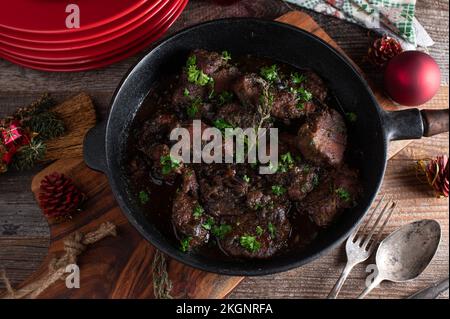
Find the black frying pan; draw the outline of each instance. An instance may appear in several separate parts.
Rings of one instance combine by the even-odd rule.
[[[289,270],[309,262],[343,241],[362,219],[369,208],[380,186],[385,170],[387,155],[387,144],[391,140],[420,138],[448,130],[448,111],[421,111],[414,109],[396,112],[386,112],[380,108],[367,84],[344,57],[320,39],[306,32],[282,23],[256,19],[238,18],[212,21],[186,29],[164,40],[140,60],[126,75],[113,96],[111,110],[107,122],[97,126],[88,133],[84,146],[84,157],[87,165],[106,174],[114,194],[125,215],[143,236],[159,249],[174,258],[193,267],[212,272],[230,275],[262,275]],[[300,253],[281,255],[268,260],[228,261],[219,260],[193,252],[188,254],[180,252],[158,229],[158,225],[151,224],[143,215],[139,205],[129,193],[124,168],[124,155],[131,122],[153,84],[165,73],[179,71],[189,52],[196,48],[218,51],[229,50],[232,55],[249,54],[265,57],[303,69],[313,69],[324,79],[346,112],[353,112],[358,115],[352,136],[358,148],[362,149],[361,166],[364,194],[355,208],[345,212],[336,223],[324,232],[310,245]]]

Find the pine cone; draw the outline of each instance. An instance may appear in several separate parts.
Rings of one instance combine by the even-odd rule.
[[[399,42],[395,39],[386,35],[383,36],[383,37],[376,39],[368,49],[368,57],[370,62],[375,65],[379,67],[385,66],[388,61],[394,57],[402,52],[403,50]]]
[[[39,203],[41,208],[46,216],[52,218],[60,218],[62,217],[69,218],[78,210],[85,199],[85,195],[74,185],[71,179],[56,172],[49,175],[45,176],[40,185]]]
[[[424,172],[427,178],[428,183],[432,186],[435,192],[438,197],[449,197],[449,166],[448,157],[445,155],[442,156],[438,156],[436,159],[424,160],[418,161],[419,168]]]

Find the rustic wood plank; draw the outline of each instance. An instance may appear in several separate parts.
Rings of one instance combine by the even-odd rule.
[[[81,91],[87,91],[93,98],[101,120],[108,112],[110,98],[121,77],[142,54],[138,55],[104,69],[77,73],[48,73],[24,69],[5,61],[0,60],[0,116],[10,113],[18,107],[32,102],[44,92],[50,92],[60,101]],[[14,231],[14,238],[29,238],[37,241],[41,239],[48,240],[49,230],[46,222],[42,216],[29,189],[33,172],[21,173],[10,173],[0,176],[0,238]],[[272,19],[292,9],[279,0],[243,0],[230,6],[222,7],[209,0],[191,0],[180,18],[170,30],[169,34],[190,25],[215,18],[231,16],[256,16]],[[437,43],[429,51],[439,64],[442,72],[442,83],[448,83],[448,59],[449,55],[448,28],[448,1],[442,0],[418,0],[416,16]],[[333,18],[307,11],[318,23],[363,70],[377,84],[381,78],[380,73],[363,60],[367,49],[367,33],[364,29]],[[239,287],[247,288],[246,296],[237,289],[231,296],[264,297],[271,296],[280,298],[298,295],[297,286],[290,281],[299,279],[280,274],[277,278],[286,278],[277,282],[276,292],[272,294],[272,289],[268,289],[265,295],[258,292],[269,286],[265,280],[248,279]],[[448,143],[448,137],[443,143],[434,137],[428,139],[416,141],[397,155],[413,158],[413,146],[420,150],[420,156],[427,157],[443,151]],[[16,255],[12,250],[11,255],[21,256],[21,260],[38,265],[44,258],[46,249],[41,249],[40,255],[31,243],[27,249]],[[15,284],[23,281],[33,271],[24,272],[14,268],[7,269]],[[5,263],[5,258],[0,256],[0,269]],[[391,161],[388,165],[388,174],[390,167],[397,164]],[[253,286],[247,286],[246,281],[252,282]]]

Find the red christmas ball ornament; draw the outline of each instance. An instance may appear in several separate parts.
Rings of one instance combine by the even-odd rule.
[[[431,99],[437,92],[440,86],[440,70],[437,64],[432,57],[425,53],[418,51],[405,51],[390,60],[384,72],[384,87],[390,97],[396,102],[402,105],[409,106],[415,106],[423,104]]]

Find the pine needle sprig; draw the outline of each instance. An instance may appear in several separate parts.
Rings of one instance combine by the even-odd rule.
[[[17,170],[22,171],[27,169],[31,169],[35,164],[36,162],[44,159],[46,148],[45,144],[41,141],[39,139],[33,138],[28,145],[23,146],[19,150],[15,155],[12,163],[12,167]]]
[[[58,117],[56,113],[50,111],[46,111],[41,113],[36,114],[24,122],[25,126],[30,127],[31,131],[39,133],[39,137],[44,140],[51,139],[62,135],[65,131],[65,126],[62,120]]]

